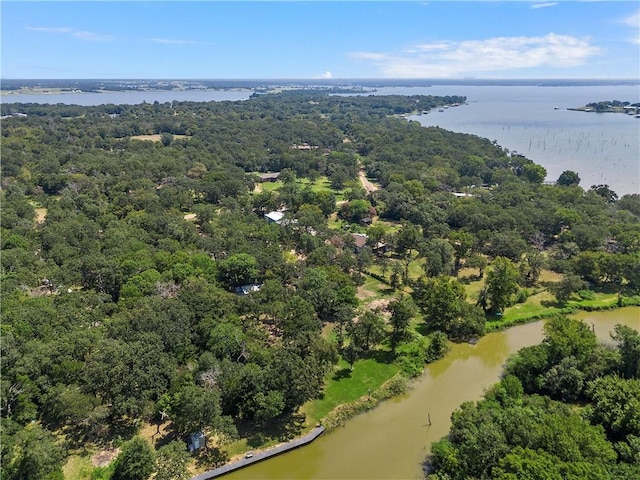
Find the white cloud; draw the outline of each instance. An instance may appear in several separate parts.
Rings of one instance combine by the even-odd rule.
[[[328,71],[326,71],[322,76],[322,78],[326,79],[330,79],[333,78],[332,72]]]
[[[32,27],[28,26],[26,30],[53,33],[70,33],[71,29],[67,28],[57,27]]]
[[[640,45],[640,9],[632,14],[622,19],[623,24],[632,28],[635,29],[634,35],[630,41],[635,44]]]
[[[77,30],[65,27],[36,27],[28,26],[27,30],[39,32],[68,35],[86,41],[113,41],[115,38],[111,35],[105,35],[83,30]]]
[[[202,44],[202,42],[195,41],[189,40],[174,39],[162,38],[152,38],[148,39],[148,40],[155,43],[175,45],[189,45]]]
[[[544,8],[551,7],[558,5],[558,2],[548,2],[546,3],[538,3],[531,5],[531,8],[534,9]]]
[[[483,40],[449,41],[418,45],[398,53],[366,52],[356,52],[349,55],[353,58],[367,61],[378,67],[384,76],[400,78],[414,77],[431,78],[464,76],[490,72],[496,72],[537,67],[573,67],[585,64],[591,57],[603,53],[603,49],[590,44],[589,39],[582,39],[571,36],[550,33],[540,37],[497,37]]]
[[[627,17],[623,18],[623,23],[631,27],[640,29],[640,9]]]

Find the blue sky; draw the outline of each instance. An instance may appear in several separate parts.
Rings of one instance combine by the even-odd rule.
[[[640,3],[636,1],[427,1],[327,2],[309,1],[218,2],[126,1],[29,2],[31,1],[1,1],[1,78],[187,78],[191,79],[366,78],[640,78]]]

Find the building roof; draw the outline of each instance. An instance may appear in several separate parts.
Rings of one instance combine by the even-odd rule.
[[[259,174],[259,178],[263,181],[268,180],[272,180],[276,179],[280,176],[280,172],[272,172],[268,173],[265,173]]]
[[[353,233],[352,236],[354,240],[354,244],[356,248],[363,248],[366,244],[368,236],[364,234],[354,233]]]
[[[284,218],[284,213],[279,211],[273,211],[266,214],[265,213],[265,218],[273,222],[278,223]]]

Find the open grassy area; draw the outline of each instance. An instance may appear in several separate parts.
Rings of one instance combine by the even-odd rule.
[[[367,294],[363,296],[362,300],[370,301],[375,299],[388,298],[393,295],[393,291],[390,286],[373,277],[369,275],[365,275],[365,281],[363,285],[359,288],[359,291],[363,291],[367,293]]]
[[[302,188],[310,187],[312,191],[316,192],[327,191],[333,192],[336,197],[336,201],[340,202],[344,200],[344,194],[343,190],[333,190],[331,187],[331,183],[327,177],[323,176],[312,182],[312,181],[307,178],[296,179],[296,183]],[[277,181],[275,182],[265,182],[256,184],[256,191],[278,191],[283,185],[283,181]]]
[[[145,141],[160,142],[162,139],[162,134],[151,134],[149,135],[138,135],[129,137],[130,139],[135,140]],[[178,139],[191,138],[187,135],[175,134],[171,134],[173,139]]]
[[[326,386],[321,398],[308,403],[303,407],[303,411],[307,416],[308,423],[313,424],[318,422],[338,405],[351,402],[377,389],[399,371],[399,367],[391,362],[391,356],[389,352],[380,351],[374,353],[371,358],[361,359],[355,363],[353,371],[349,371],[348,363],[341,359],[334,372],[328,376]]]
[[[282,181],[277,181],[275,182],[266,182],[258,184],[256,185],[259,185],[261,191],[276,191],[280,188],[282,187],[283,183]]]
[[[63,467],[63,474],[65,479],[70,480],[82,480],[90,478],[93,467],[88,456],[70,455],[66,463]]]

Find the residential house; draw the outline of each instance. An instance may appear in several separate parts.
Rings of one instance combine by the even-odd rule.
[[[277,182],[280,175],[280,172],[272,172],[268,173],[263,173],[258,175],[258,179],[260,183]]]

